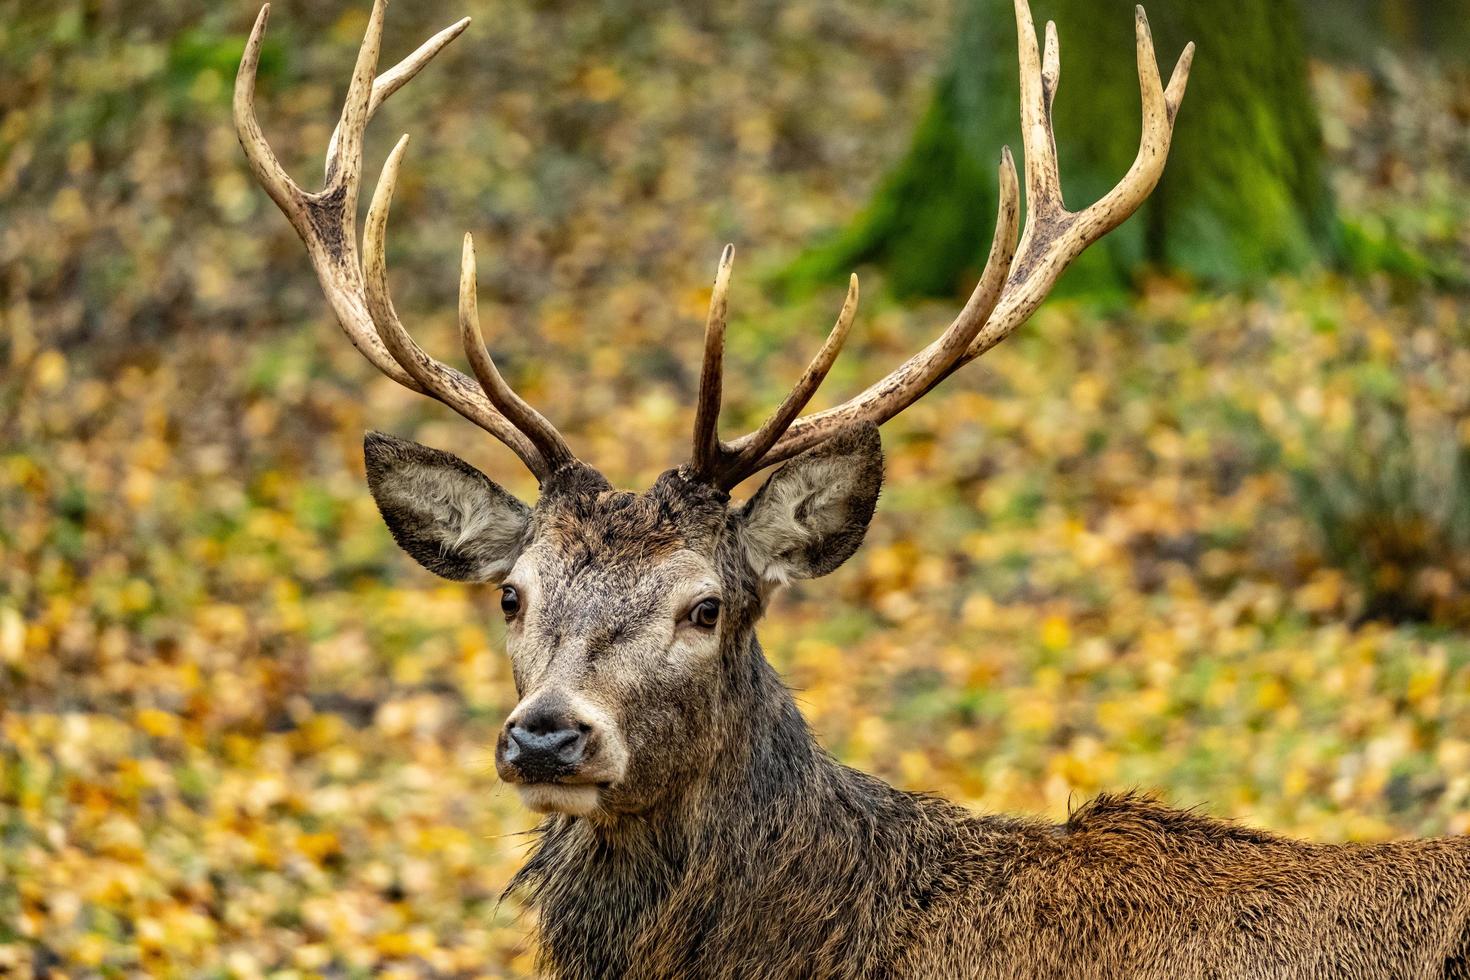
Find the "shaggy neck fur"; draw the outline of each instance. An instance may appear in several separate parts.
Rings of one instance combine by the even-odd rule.
[[[644,815],[605,822],[556,816],[542,825],[539,849],[512,882],[539,910],[544,967],[557,977],[766,977],[777,964],[803,963],[811,975],[870,975],[903,944],[905,912],[933,901],[954,875],[953,860],[961,851],[950,838],[967,813],[942,801],[905,794],[833,760],[818,746],[787,691],[747,629],[740,656],[726,670],[734,729],[724,732],[714,767],[701,783]]]

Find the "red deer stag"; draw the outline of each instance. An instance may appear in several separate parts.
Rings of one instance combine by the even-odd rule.
[[[833,571],[858,548],[875,508],[883,467],[877,428],[1026,321],[1070,261],[1136,210],[1160,178],[1190,66],[1190,47],[1162,85],[1143,9],[1135,17],[1143,113],[1140,151],[1128,174],[1100,201],[1074,212],[1062,203],[1050,110],[1059,79],[1058,37],[1049,23],[1040,51],[1027,0],[1017,0],[1027,217],[1018,241],[1019,193],[1010,154],[1001,154],[999,211],[987,265],[963,310],[934,342],[859,395],[836,407],[798,418],[837,355],[856,312],[856,278],[831,334],[791,393],[757,431],[726,442],[717,435],[730,248],[721,257],[707,323],[691,460],[640,493],[619,491],[573,453],[556,429],[507,385],[484,345],[477,315],[473,243],[464,239],[459,305],[461,335],[474,380],[429,356],[409,337],[390,300],[384,258],[385,221],[406,142],[392,149],[370,206],[359,258],[355,224],[364,128],[374,110],[466,27],[452,25],[375,81],[385,3],[376,2],[326,161],[325,188],[307,193],[288,176],[264,139],[253,109],[254,80],[269,8],[262,10],[246,47],[234,94],[234,121],[253,172],[302,237],[329,303],[357,349],[393,380],[444,403],[509,446],[539,479],[539,501],[528,507],[454,455],[374,432],[364,442],[368,483],[393,537],[414,558],[441,577],[499,585],[519,702],[497,738],[497,768],[530,808],[546,814],[535,852],[511,884],[537,908],[543,967],[557,977],[1321,978],[1470,978],[1470,846],[1464,838],[1345,847],[1293,841],[1130,796],[1099,796],[1061,824],[972,814],[933,797],[902,792],[836,762],[818,745],[756,639],[754,628],[776,586]],[[733,505],[727,493],[747,475],[785,460],[748,502]]]

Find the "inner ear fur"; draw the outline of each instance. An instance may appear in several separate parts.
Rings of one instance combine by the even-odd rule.
[[[382,516],[397,544],[428,570],[452,581],[498,582],[508,573],[525,545],[530,529],[532,510],[472,466],[453,454],[377,432],[368,432],[363,443],[368,484]]]
[[[739,511],[741,540],[748,559],[761,579],[772,586],[791,580],[820,577],[836,569],[859,548],[871,520],[882,484],[883,461],[880,437],[876,426],[865,422],[800,455],[780,467]]]

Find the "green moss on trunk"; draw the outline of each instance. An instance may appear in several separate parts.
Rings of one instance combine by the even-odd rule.
[[[1081,258],[1064,280],[1070,289],[1118,286],[1146,262],[1190,274],[1206,282],[1234,284],[1305,265],[1334,252],[1335,221],[1322,167],[1319,127],[1308,89],[1300,21],[1294,5],[1264,0],[1164,0],[1149,9],[1164,77],[1186,41],[1194,39],[1199,47],[1164,181],[1140,213]],[[799,260],[790,271],[791,282],[828,279],[866,262],[882,265],[897,294],[949,294],[973,280],[989,243],[995,204],[994,166],[1002,145],[1020,149],[1014,19],[1010,0],[965,0],[948,63],[906,156],[884,181],[855,225]],[[1064,187],[1069,206],[1080,207],[1098,198],[1125,173],[1136,152],[1140,112],[1132,33],[1132,4],[1126,0],[1046,0],[1035,5],[1036,16],[1058,21],[1063,70],[1054,115]]]

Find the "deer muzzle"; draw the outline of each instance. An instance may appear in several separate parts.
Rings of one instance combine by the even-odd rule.
[[[544,691],[529,696],[512,712],[497,740],[496,765],[501,778],[525,791],[538,787],[558,787],[588,791],[574,795],[583,796],[617,782],[624,774],[627,755],[614,722],[604,711],[587,700],[562,691]],[[569,794],[533,794],[535,799],[522,792],[535,809],[563,809],[559,806],[536,806],[536,799],[558,799]]]

